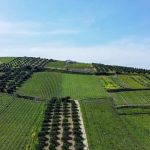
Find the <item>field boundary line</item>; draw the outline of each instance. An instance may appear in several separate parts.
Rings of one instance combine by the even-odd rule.
[[[146,91],[150,90],[150,88],[138,88],[140,89],[136,88],[138,89],[134,88],[122,88],[118,89],[106,89],[107,92],[111,93],[124,92],[137,91]]]

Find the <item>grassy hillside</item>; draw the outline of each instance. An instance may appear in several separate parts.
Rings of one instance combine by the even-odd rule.
[[[72,98],[80,100],[80,99],[91,98],[97,98],[104,97],[108,96],[105,90],[104,89],[96,76],[83,75],[69,74],[63,74],[62,87],[62,92],[63,96],[71,96]]]
[[[150,104],[150,91],[131,91],[129,92],[122,92],[114,93],[112,94],[114,98],[116,104],[119,105],[127,105],[142,104]]]
[[[58,61],[54,62],[50,62],[44,67],[53,68],[64,69],[66,65],[66,62],[64,61]]]
[[[32,144],[37,141],[36,140],[37,132],[40,126],[42,119],[42,115],[44,107],[44,103],[37,103],[30,101],[29,101],[22,99],[17,99],[8,95],[0,94],[0,144],[1,150],[10,150],[25,149],[28,145]]]
[[[130,88],[134,89],[134,88],[138,89],[143,88],[149,88],[150,86],[150,79],[147,78],[143,75],[112,75],[110,76],[101,76],[99,77],[101,82],[102,82],[103,86],[107,89],[115,89],[126,88]]]
[[[0,57],[0,64],[5,63],[7,63],[13,60],[15,58],[11,57]]]
[[[108,96],[105,90],[104,89],[96,76],[83,75],[65,74],[50,72],[43,72],[41,73],[37,73],[33,74],[32,78],[29,79],[22,87],[17,90],[17,93],[21,95],[29,95],[44,98],[48,99],[49,98],[53,97],[70,96],[75,99],[94,98],[104,97]]]
[[[122,117],[118,116],[114,110],[113,110],[111,101],[107,99],[103,99],[105,100],[89,101],[91,100],[84,101],[80,101],[81,109],[87,135],[89,147],[90,150],[128,150],[138,150],[143,149],[144,144],[142,145],[137,139],[133,137],[133,133],[137,132],[138,128],[135,128],[134,132],[133,131],[134,130],[129,128],[131,127],[125,124],[124,125],[124,121]],[[148,135],[144,134],[143,133],[144,138],[148,138]],[[148,140],[149,141],[150,137]]]
[[[74,71],[81,72],[87,72],[92,73],[96,72],[96,71],[92,65],[93,64],[83,63],[74,63],[70,64],[67,64],[67,69]]]
[[[43,99],[49,99],[53,97],[57,97],[61,96],[61,86],[62,78],[60,73],[57,73],[42,72],[38,73],[34,73],[30,79],[26,82],[25,83],[22,87],[17,90],[17,93],[21,95],[28,95],[42,98]]]

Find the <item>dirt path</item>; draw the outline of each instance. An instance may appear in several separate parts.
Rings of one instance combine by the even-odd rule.
[[[84,150],[89,150],[87,139],[87,138],[86,134],[83,120],[82,116],[82,112],[81,111],[79,102],[76,100],[75,101],[78,107],[80,116],[81,124],[81,126],[80,126],[82,130],[83,134],[84,142],[82,142],[86,145],[85,146]]]

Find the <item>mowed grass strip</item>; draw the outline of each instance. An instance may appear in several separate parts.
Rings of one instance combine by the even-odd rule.
[[[115,100],[116,105],[143,105],[150,104],[150,91],[129,91],[127,92],[121,92],[113,93],[112,95],[114,98],[114,102]]]
[[[17,93],[21,95],[25,95],[39,97],[43,99],[51,99],[53,97],[61,97],[61,84],[62,80],[61,73],[49,72],[42,72],[38,73],[34,73],[31,78],[22,85],[22,87],[17,90]]]
[[[116,114],[116,113],[112,107],[112,102],[108,99],[105,99],[101,100],[95,100],[97,101],[90,100],[86,100],[80,101],[80,104],[83,118],[86,132],[89,146],[89,149],[92,150],[139,150],[143,149],[143,145],[135,138],[133,137],[133,133],[128,128],[120,116]],[[136,132],[137,128],[133,131]]]
[[[2,112],[0,114],[0,149],[3,150],[20,150],[25,149],[31,144],[33,144],[33,148],[37,138],[37,134],[41,125],[41,123],[43,119],[44,103],[42,102],[38,102],[38,103],[22,99],[17,99],[10,96],[6,97],[6,95],[4,95],[3,100],[9,101],[9,99],[12,99],[12,101],[11,105],[6,105]],[[1,97],[0,102],[1,104],[2,98],[2,94]]]
[[[107,93],[101,84],[97,76],[91,75],[85,75],[69,74],[61,74],[63,75],[62,79],[62,95],[65,96],[70,96],[74,99],[79,99],[77,100],[88,98],[97,98],[106,97],[108,96]]]

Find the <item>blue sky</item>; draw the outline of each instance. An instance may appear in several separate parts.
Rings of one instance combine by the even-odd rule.
[[[129,66],[149,68],[150,60],[149,58],[150,54],[150,1],[146,0],[104,0],[106,1],[98,0],[42,0],[0,0],[0,56],[37,56],[64,60],[69,59],[88,62],[98,62],[108,64],[113,64]]]

